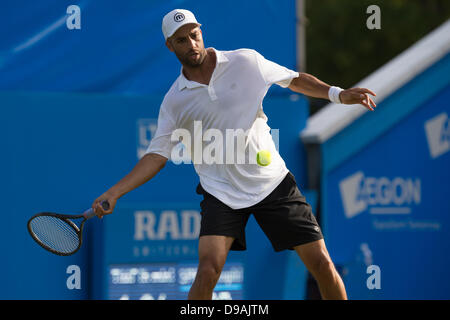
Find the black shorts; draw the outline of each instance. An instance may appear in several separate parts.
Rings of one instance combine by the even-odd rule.
[[[204,190],[199,182],[196,192],[203,195],[203,199],[200,204],[202,217],[201,222],[200,237],[206,235],[215,235],[230,236],[236,238],[230,250],[246,250],[245,229],[249,216],[253,214],[257,222],[270,241],[275,251],[281,251],[287,249],[293,250],[295,246],[322,239],[324,238],[310,206],[298,188],[294,176],[289,172],[283,180],[274,190],[271,194],[255,205],[240,209],[233,209],[228,206]]]

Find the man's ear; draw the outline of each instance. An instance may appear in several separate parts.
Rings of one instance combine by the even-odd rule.
[[[165,43],[167,48],[172,52],[174,52],[174,49],[170,41],[170,39],[167,39]]]

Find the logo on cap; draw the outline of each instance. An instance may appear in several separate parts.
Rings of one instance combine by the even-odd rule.
[[[185,18],[184,14],[180,12],[179,12],[175,14],[174,17],[174,21],[176,22],[180,22],[184,20]]]

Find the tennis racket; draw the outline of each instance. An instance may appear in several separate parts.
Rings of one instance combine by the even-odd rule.
[[[28,231],[33,239],[43,248],[55,254],[63,256],[68,256],[73,254],[79,250],[82,244],[82,235],[84,223],[89,219],[96,216],[94,209],[90,208],[80,215],[69,215],[47,212],[39,213],[30,218],[27,224]],[[110,205],[107,201],[103,201],[101,204],[105,211],[109,210]],[[79,226],[72,220],[83,219]]]

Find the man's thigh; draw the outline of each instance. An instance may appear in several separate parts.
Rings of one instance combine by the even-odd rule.
[[[308,270],[312,271],[316,270],[321,263],[326,262],[331,262],[331,259],[325,244],[324,239],[322,239],[294,247],[295,250],[307,268]]]
[[[227,236],[210,235],[206,235],[199,238],[199,263],[201,264],[206,263],[212,265],[216,268],[222,269],[227,257],[229,251],[235,239],[235,238]]]
[[[244,210],[234,210],[204,190],[199,183],[196,193],[203,194],[204,199],[200,202],[201,212],[200,239],[205,236],[221,236],[235,239],[232,242],[231,250],[246,250],[245,228],[250,215],[249,213]]]
[[[259,203],[251,208],[256,220],[271,242],[275,251],[281,251],[287,249],[293,249],[295,246],[312,242],[323,238],[319,225],[315,218],[311,206],[306,202],[306,198],[301,193],[297,186],[294,176],[289,172],[285,178],[269,196]]]

